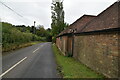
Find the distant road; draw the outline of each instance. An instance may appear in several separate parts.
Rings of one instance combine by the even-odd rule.
[[[59,77],[56,69],[57,67],[54,56],[51,46],[51,43],[39,43],[41,44],[37,44],[29,47],[23,48],[19,50],[12,52],[9,54],[3,56],[2,58],[4,59],[2,61],[3,65],[2,64],[3,71],[1,75],[0,73],[0,77],[7,78],[57,78]]]

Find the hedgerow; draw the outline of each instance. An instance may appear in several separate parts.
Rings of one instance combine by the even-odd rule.
[[[6,50],[10,48],[11,47],[13,47],[17,45],[17,46],[21,44],[26,43],[33,41],[43,41],[46,39],[42,37],[40,37],[38,36],[29,32],[23,32],[19,30],[19,29],[15,27],[11,24],[3,22],[2,23],[2,46],[3,50]]]

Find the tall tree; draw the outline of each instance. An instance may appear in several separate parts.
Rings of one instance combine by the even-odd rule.
[[[63,6],[63,2],[62,2],[59,0],[55,1],[57,0],[53,0],[51,8],[52,12],[51,11],[52,15],[51,17],[52,19],[51,27],[52,29],[52,35],[55,36],[59,34],[60,32],[64,30],[65,25],[63,24],[65,24],[64,21],[64,13]]]

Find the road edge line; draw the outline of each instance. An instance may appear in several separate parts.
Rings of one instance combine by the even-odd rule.
[[[14,68],[26,59],[28,58],[26,57],[24,58],[15,64],[10,68],[0,75],[0,79],[2,77]]]

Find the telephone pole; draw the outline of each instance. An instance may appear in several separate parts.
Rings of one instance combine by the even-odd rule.
[[[35,34],[35,25],[36,21],[34,21],[34,26],[32,26],[32,33]],[[33,41],[35,41],[35,36],[33,34]]]
[[[34,25],[33,32],[35,35],[35,25],[36,21],[34,21]]]
[[[35,22],[34,20],[34,28],[35,26],[36,20]]]

